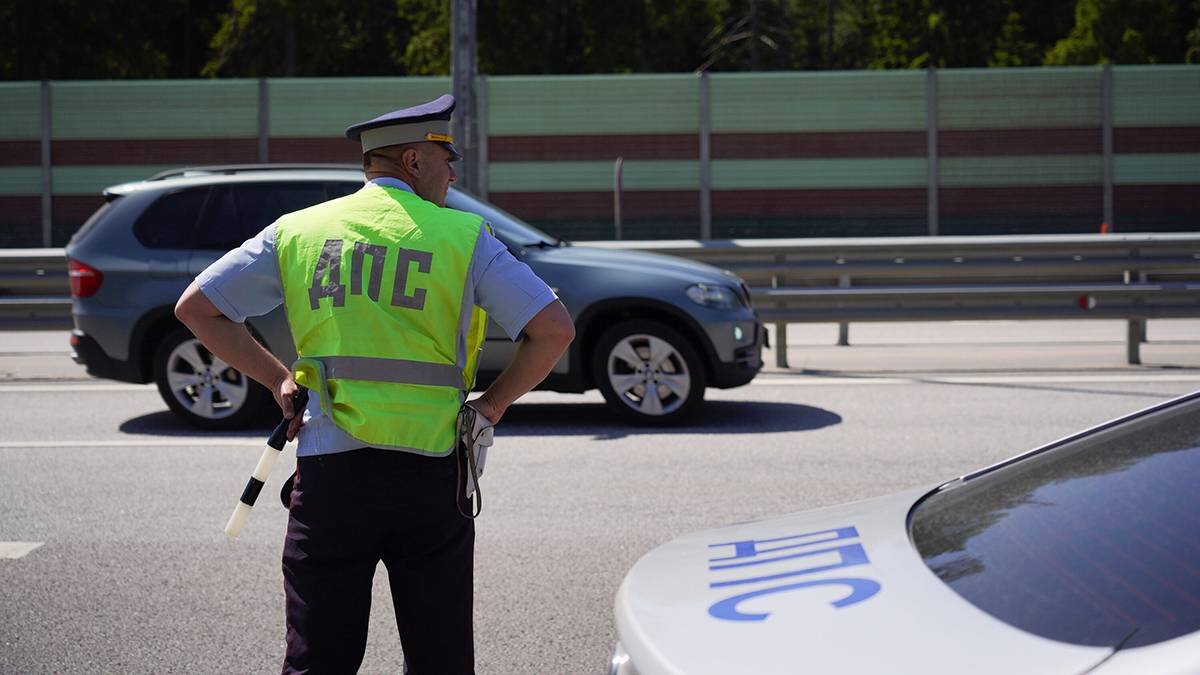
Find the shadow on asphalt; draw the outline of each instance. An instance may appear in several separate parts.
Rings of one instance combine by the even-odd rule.
[[[178,437],[229,437],[262,436],[264,440],[269,436],[273,428],[273,423],[264,416],[261,420],[257,420],[249,427],[233,431],[213,431],[199,429],[188,424],[173,413],[165,410],[132,418],[122,423],[118,428],[120,432],[130,434]]]
[[[504,436],[585,435],[599,440],[618,439],[641,434],[734,434],[762,432],[810,431],[841,423],[842,419],[838,414],[823,409],[805,405],[775,402],[731,401],[711,401],[704,404],[700,415],[693,420],[676,426],[662,427],[643,427],[626,424],[617,420],[603,403],[516,404],[507,411],[498,433]],[[161,411],[129,419],[119,426],[119,431],[129,434],[177,437],[232,437],[261,436],[265,439],[273,429],[273,420],[265,416],[246,429],[234,431],[207,431],[192,427],[170,412]]]
[[[500,425],[498,434],[504,436],[588,435],[598,439],[616,439],[638,434],[693,434],[697,433],[730,434],[766,432],[809,431],[841,423],[842,418],[834,412],[806,405],[774,402],[734,401],[709,401],[704,404],[699,416],[693,420],[676,426],[660,427],[641,427],[618,422],[606,406],[600,403],[581,404],[569,403],[541,404],[518,404],[509,409]]]

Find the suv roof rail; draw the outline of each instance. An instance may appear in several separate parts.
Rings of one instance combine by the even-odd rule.
[[[352,170],[361,171],[362,167],[356,164],[280,163],[278,164],[246,164],[212,165],[197,166],[166,170],[153,175],[146,180],[152,181],[191,175],[207,175],[222,174],[229,175],[259,171],[292,170]]]

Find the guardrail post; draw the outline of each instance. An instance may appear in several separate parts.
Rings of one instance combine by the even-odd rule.
[[[776,334],[775,343],[776,354],[775,363],[778,368],[789,368],[787,357],[787,322],[775,322],[775,329]]]
[[[711,117],[709,80],[707,71],[700,71],[699,78],[699,177],[700,240],[708,240],[712,239],[711,184],[711,148],[710,144],[711,126]]]
[[[775,342],[775,363],[778,368],[789,368],[787,356],[787,322],[778,320],[775,324],[776,337]],[[773,288],[780,288],[786,281],[783,275],[773,274],[771,282]],[[782,255],[778,255],[775,262],[781,266],[786,258]]]
[[[51,99],[50,82],[42,79],[40,89],[41,135],[40,148],[41,178],[41,212],[42,246],[48,248],[52,246],[52,165],[51,146],[52,140]]]
[[[1129,320],[1127,326],[1127,363],[1130,365],[1137,365],[1141,364],[1140,353],[1140,345],[1144,321],[1138,320]]]
[[[616,240],[622,240],[622,201],[623,179],[623,157],[618,156],[615,161],[614,167],[614,236]]]
[[[848,335],[849,323],[844,321],[838,323],[838,337],[837,346],[849,346]],[[850,277],[847,275],[841,275],[838,280],[838,288],[850,288]]]
[[[1139,319],[1140,329],[1139,341],[1143,343],[1147,342],[1147,330],[1148,320],[1144,319],[1140,320]],[[1149,275],[1145,272],[1139,272],[1138,277],[1140,283],[1147,283],[1149,280]]]
[[[1145,341],[1146,333],[1146,321],[1142,319],[1130,319],[1127,323],[1127,364],[1132,365],[1137,365],[1141,363],[1140,356],[1140,344]],[[1148,274],[1144,271],[1137,271],[1136,276],[1137,283],[1145,283],[1148,279]],[[1125,270],[1124,283],[1131,284],[1134,280],[1134,270]],[[1130,257],[1138,259],[1141,255],[1140,249],[1135,248],[1130,251]],[[1133,300],[1134,307],[1143,304],[1141,298],[1137,298]]]

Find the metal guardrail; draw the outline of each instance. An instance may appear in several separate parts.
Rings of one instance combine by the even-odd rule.
[[[72,326],[66,256],[63,249],[38,249],[0,249],[0,328],[11,330],[67,329]]]
[[[662,241],[578,242],[585,245],[614,249],[638,250],[686,257],[732,271],[745,279],[762,320],[775,325],[777,343],[786,344],[788,323],[839,322],[839,344],[848,344],[848,321],[907,321],[981,319],[1128,319],[1127,361],[1138,364],[1147,318],[1200,317],[1200,234],[1183,234],[958,236],[836,239],[760,239],[705,241]],[[787,367],[786,350],[776,349],[777,366]]]
[[[680,256],[728,269],[745,279],[763,322],[775,324],[777,344],[786,344],[788,323],[836,322],[841,325],[840,343],[846,344],[849,321],[912,321],[978,319],[1124,319],[1128,321],[1127,361],[1140,363],[1139,345],[1144,339],[1145,320],[1156,318],[1200,318],[1200,233],[1196,234],[943,236],[935,237],[681,241],[602,241],[577,243],[602,248],[645,251]],[[62,249],[0,249],[0,328],[63,328],[71,326],[66,259]],[[786,368],[786,349],[776,349],[777,364]]]

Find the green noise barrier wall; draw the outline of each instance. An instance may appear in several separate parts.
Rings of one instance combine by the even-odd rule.
[[[776,237],[1196,230],[1200,204],[1200,66],[1112,66],[1106,67],[627,75],[481,77],[476,87],[486,155],[480,190],[497,205],[557,235],[583,239],[614,237],[615,160],[622,158],[621,218],[625,238]],[[61,245],[100,204],[103,188],[181,166],[261,162],[358,163],[358,147],[342,135],[346,125],[450,91],[447,77],[317,78],[0,83],[0,246]]]

